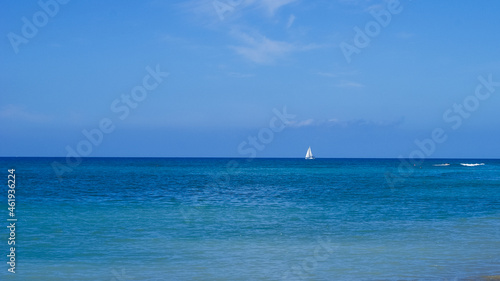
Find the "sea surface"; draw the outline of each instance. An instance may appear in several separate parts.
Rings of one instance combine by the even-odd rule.
[[[107,281],[150,280],[485,280],[486,276],[500,275],[500,160],[442,159],[415,163],[393,159],[222,159],[140,158],[87,158],[58,178],[51,165],[55,161],[65,164],[66,158],[0,158],[0,176],[5,184],[0,190],[0,218],[4,226],[0,232],[0,280],[103,280]],[[16,274],[8,272],[8,228],[7,183],[8,169],[16,169]]]

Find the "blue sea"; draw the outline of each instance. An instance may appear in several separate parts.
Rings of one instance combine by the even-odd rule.
[[[1,267],[0,280],[102,280],[106,281],[151,280],[486,280],[500,274],[500,161],[483,159],[435,159],[416,164],[395,159],[217,159],[147,158],[88,158],[58,179],[51,165],[55,160],[65,164],[65,158],[0,158],[1,175],[5,184],[0,193],[1,218],[4,226],[0,234]],[[8,272],[9,236],[7,194],[7,169],[16,169],[16,274]]]

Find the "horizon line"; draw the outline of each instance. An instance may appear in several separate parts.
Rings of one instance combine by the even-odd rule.
[[[91,157],[79,157],[85,159],[95,159],[110,158],[151,159],[302,159],[307,160],[302,157],[255,157],[251,158],[247,157],[230,157],[208,156],[95,156]],[[402,159],[406,160],[414,158],[388,157],[318,157],[313,160],[324,159],[371,159],[375,160],[377,159],[396,160]],[[437,158],[424,158],[423,161],[430,160],[500,160],[500,158],[490,158],[460,157],[441,157]],[[0,156],[0,158],[68,158],[65,156]]]

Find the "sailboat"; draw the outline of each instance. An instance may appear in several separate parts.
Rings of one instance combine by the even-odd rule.
[[[305,159],[315,159],[315,158],[312,153],[311,148],[312,147],[309,147],[306,154]]]

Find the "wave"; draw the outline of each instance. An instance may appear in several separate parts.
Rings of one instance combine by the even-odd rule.
[[[448,166],[451,164],[447,163],[443,163],[445,164],[435,164],[432,166]]]
[[[465,163],[461,163],[462,166],[472,167],[486,165],[483,163],[479,163],[471,164]]]

